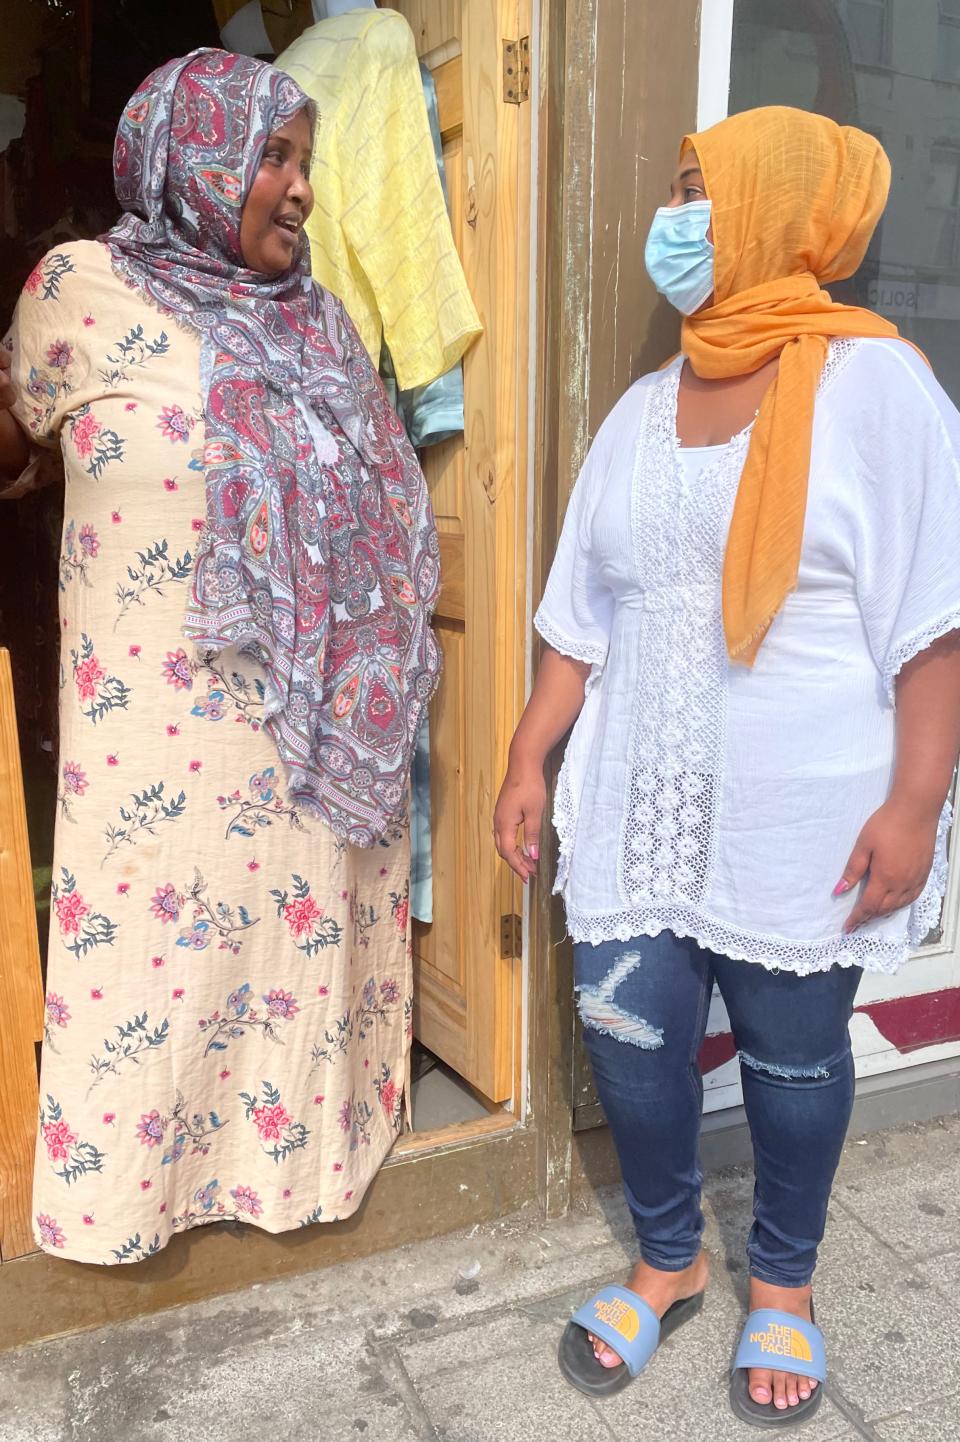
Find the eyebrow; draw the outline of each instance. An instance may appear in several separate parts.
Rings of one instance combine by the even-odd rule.
[[[681,182],[694,175],[700,175],[702,179],[702,171],[700,166],[691,166],[681,172],[676,179]]]

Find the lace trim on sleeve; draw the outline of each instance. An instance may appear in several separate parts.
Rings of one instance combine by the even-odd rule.
[[[883,670],[885,693],[891,706],[895,706],[895,682],[903,666],[935,642],[954,630],[960,629],[960,607],[956,607],[936,620],[914,631],[895,647],[886,660]]]
[[[541,637],[556,651],[580,662],[601,666],[605,662],[608,648],[605,644],[591,643],[582,638],[573,639],[553,623],[541,607],[534,618],[534,624]]]

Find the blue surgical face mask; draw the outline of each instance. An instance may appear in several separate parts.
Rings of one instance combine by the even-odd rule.
[[[714,290],[714,245],[706,238],[711,221],[712,205],[709,199],[674,207],[664,207],[657,210],[646,242],[645,255],[646,269],[657,290],[682,314],[691,315],[699,309]]]

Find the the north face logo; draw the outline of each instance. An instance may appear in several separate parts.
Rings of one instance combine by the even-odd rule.
[[[595,1301],[595,1313],[597,1320],[606,1324],[621,1335],[629,1342],[634,1340],[638,1334],[640,1325],[639,1317],[636,1309],[620,1299],[609,1301]]]
[[[759,1346],[763,1353],[781,1357],[787,1357],[812,1364],[812,1353],[808,1341],[800,1331],[786,1325],[770,1323],[764,1331],[750,1333],[750,1342]]]

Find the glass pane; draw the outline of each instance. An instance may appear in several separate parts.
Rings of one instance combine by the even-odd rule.
[[[960,81],[960,26],[942,18],[960,10],[960,0],[891,0],[886,8],[884,69],[879,70],[862,57],[877,38],[873,13],[883,14],[883,7],[868,0],[735,0],[730,103],[731,112],[771,103],[792,104],[827,114],[842,124],[856,124],[880,137],[894,168],[891,196],[883,224],[857,277],[834,290],[836,297],[875,307],[928,354],[938,376],[956,403],[960,403],[960,86],[940,83],[947,69]]]
[[[960,24],[951,21],[940,23],[939,31],[937,78],[952,82],[960,82]]]
[[[884,42],[885,34],[885,6],[875,0],[848,0],[847,8],[848,30],[853,57],[859,63],[867,65],[882,65],[886,59]]]

